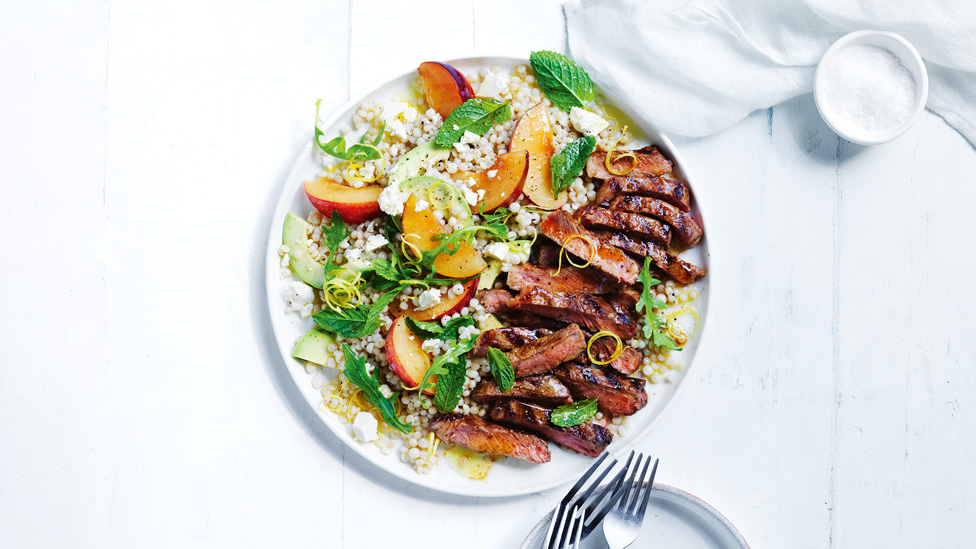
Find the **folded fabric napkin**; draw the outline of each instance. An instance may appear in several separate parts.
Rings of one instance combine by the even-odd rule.
[[[754,111],[812,91],[816,66],[825,50],[836,40],[851,31],[866,29],[895,31],[915,46],[926,63],[930,82],[927,108],[941,116],[976,147],[976,4],[968,0],[694,0],[676,9],[664,9],[651,0],[570,0],[565,6],[569,46],[572,57],[605,86],[619,94],[653,124],[667,132],[690,136],[708,135],[732,125]]]

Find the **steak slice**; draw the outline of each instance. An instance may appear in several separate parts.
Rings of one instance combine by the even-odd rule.
[[[525,287],[538,286],[554,292],[585,292],[595,294],[603,294],[619,291],[620,283],[594,269],[580,268],[565,265],[566,261],[558,272],[550,266],[537,265],[529,263],[513,265],[507,276],[507,285],[514,290],[520,290]]]
[[[601,208],[587,203],[575,212],[576,217],[585,227],[625,231],[638,237],[656,242],[666,247],[670,244],[671,228],[659,221],[634,213]]]
[[[540,265],[554,267],[558,265],[559,254],[561,250],[559,246],[552,244],[542,244],[539,248],[538,252],[537,263]]]
[[[609,204],[610,210],[620,210],[649,215],[668,223],[683,242],[692,247],[696,245],[703,235],[701,228],[691,213],[682,211],[678,208],[661,200],[645,196],[624,195],[615,197]]]
[[[565,327],[568,324],[552,318],[542,316],[528,312],[512,310],[509,310],[500,316],[510,325],[539,330],[547,330],[551,332],[557,331]]]
[[[635,239],[625,234],[612,232],[597,232],[596,235],[602,245],[613,246],[632,254],[643,257],[650,257],[655,267],[682,284],[690,284],[704,277],[706,273],[704,269],[682,259],[665,249],[653,243]]]
[[[612,305],[600,297],[583,293],[562,294],[550,292],[539,287],[527,287],[507,303],[509,308],[554,318],[566,322],[579,324],[592,332],[609,331],[624,339],[631,339],[637,332],[637,325],[633,314]]]
[[[624,345],[623,350],[619,356],[611,362],[606,365],[623,374],[628,375],[637,370],[643,360],[643,355],[634,348]],[[595,359],[601,362],[608,360],[616,350],[616,343],[612,338],[604,337],[593,342],[589,349],[589,353],[585,352],[580,354],[576,361],[583,364],[591,364],[589,356],[591,353]]]
[[[440,439],[449,444],[461,446],[480,453],[506,456],[533,463],[546,463],[550,461],[551,455],[546,441],[538,437],[489,422],[479,416],[452,412],[430,418],[429,427]]]
[[[477,292],[477,297],[480,302],[485,308],[488,313],[495,313],[505,312],[509,309],[506,304],[513,297],[512,293],[502,289],[484,289]]]
[[[599,402],[599,409],[612,414],[621,415],[631,415],[646,406],[648,397],[645,388],[646,381],[641,379],[619,376],[597,366],[571,363],[563,366],[554,372],[569,388],[575,399],[597,398]]]
[[[504,351],[508,351],[524,345],[552,333],[552,330],[541,328],[507,327],[485,330],[478,336],[474,348],[469,354],[474,357],[485,357],[489,347],[494,347]]]
[[[637,161],[628,157],[618,159],[618,155],[614,154],[611,166],[616,172],[622,172],[634,168],[626,174],[630,176],[643,177],[658,176],[672,172],[672,164],[661,154],[657,148],[652,146],[633,151]],[[606,167],[606,152],[598,151],[591,154],[587,161],[586,170],[588,176],[597,179],[607,179],[614,176]],[[623,149],[615,152],[624,152]]]
[[[596,203],[601,204],[608,203],[616,196],[622,194],[633,194],[654,197],[669,203],[685,212],[690,211],[690,194],[688,190],[681,182],[669,177],[655,177],[645,178],[629,177],[614,177],[606,180],[597,192]]]
[[[543,234],[583,261],[590,260],[590,264],[595,268],[607,274],[614,279],[629,284],[634,284],[640,271],[640,265],[617,248],[610,246],[603,246],[592,232],[586,229],[568,213],[562,210],[558,210],[550,214],[546,218],[540,225],[540,229]],[[574,237],[575,234],[584,237],[589,241],[580,238]]]
[[[485,403],[494,401],[515,399],[530,402],[549,407],[554,407],[572,402],[572,396],[567,388],[555,375],[544,375],[530,376],[516,380],[509,392],[502,392],[495,381],[487,379],[481,381],[471,392],[471,399],[479,403]]]
[[[613,436],[608,429],[590,421],[571,427],[558,427],[551,423],[552,410],[512,400],[496,403],[488,415],[494,421],[515,427],[535,432],[563,447],[587,456],[596,457],[611,443]]]
[[[505,354],[514,368],[516,378],[544,373],[564,362],[575,359],[586,347],[586,340],[585,335],[578,325],[572,324],[567,327],[517,348]]]

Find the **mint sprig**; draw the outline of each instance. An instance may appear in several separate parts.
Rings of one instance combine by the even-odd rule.
[[[574,107],[583,107],[594,98],[595,93],[592,80],[583,68],[566,56],[552,51],[540,51],[530,53],[530,64],[540,87],[551,103],[561,110],[568,112]]]
[[[584,169],[590,154],[594,151],[596,144],[596,139],[592,136],[587,135],[566,146],[561,153],[552,157],[550,162],[551,172],[551,180],[553,196],[557,196],[563,191],[569,188]]]
[[[563,405],[557,408],[552,412],[550,420],[554,425],[561,427],[571,427],[579,425],[586,422],[594,416],[598,409],[598,399],[592,398]]]
[[[488,350],[487,358],[493,376],[498,387],[504,392],[510,391],[514,383],[515,377],[514,369],[510,361],[504,352],[491,346]]]
[[[470,131],[480,136],[485,134],[493,125],[503,123],[509,120],[512,114],[508,101],[501,102],[489,99],[472,98],[466,101],[455,109],[443,123],[435,139],[435,145],[439,147],[449,147],[458,142],[466,131]]]

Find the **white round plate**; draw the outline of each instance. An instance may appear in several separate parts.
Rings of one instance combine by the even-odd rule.
[[[297,313],[286,313],[281,291],[286,281],[281,278],[278,251],[285,214],[290,211],[304,217],[314,209],[304,193],[303,181],[317,177],[320,167],[314,156],[311,141],[300,154],[284,185],[271,221],[266,256],[266,288],[272,326],[283,361],[301,393],[324,424],[352,449],[377,466],[411,483],[449,493],[473,496],[499,497],[537,492],[555,487],[576,479],[588,468],[592,459],[553,446],[552,461],[541,466],[509,460],[498,461],[484,480],[473,480],[463,477],[443,461],[428,475],[418,475],[410,465],[401,461],[398,449],[388,455],[383,455],[375,445],[358,443],[351,438],[351,427],[340,423],[335,415],[320,410],[321,394],[311,385],[311,377],[291,354],[297,340],[314,325],[311,319],[302,319]],[[682,354],[684,370],[678,371],[675,383],[647,384],[649,398],[647,406],[629,419],[626,434],[617,438],[608,449],[615,455],[632,448],[657,422],[680,388],[700,344],[708,308],[711,268],[708,259],[707,222],[703,216],[699,197],[693,191],[692,209],[702,224],[705,236],[697,247],[683,253],[680,257],[707,268],[710,274],[696,284],[701,295],[695,302],[702,323]],[[374,99],[384,103],[407,88],[417,75],[413,69],[368,92],[354,98],[336,110],[320,127],[329,138],[350,127],[353,114],[365,100]],[[608,91],[600,90],[610,103],[620,109],[638,124],[653,144],[674,161],[676,177],[689,185],[690,177],[686,166],[670,141]],[[479,57],[447,61],[466,75],[494,65],[506,67],[529,63],[527,59],[495,57]]]
[[[655,484],[649,499],[644,521],[638,539],[629,548],[634,549],[650,548],[685,549],[749,549],[747,542],[730,522],[715,509],[700,499],[684,491],[665,485]],[[540,547],[552,519],[552,511],[535,526],[521,546],[521,549],[535,549]],[[607,549],[607,544],[601,526],[593,531],[580,545],[580,549]]]

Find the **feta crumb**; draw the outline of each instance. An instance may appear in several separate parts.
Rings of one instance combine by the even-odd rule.
[[[398,187],[389,186],[380,193],[378,200],[378,204],[382,211],[389,215],[399,215],[403,213],[403,207],[405,202],[408,197],[403,196]]]
[[[485,246],[484,253],[488,255],[496,258],[502,261],[507,261],[510,253],[510,249],[508,243],[496,242]]]
[[[605,119],[594,113],[579,107],[573,107],[570,112],[570,121],[573,127],[582,134],[595,136],[611,125]]]
[[[481,190],[477,193],[469,188],[462,188],[466,202],[471,206],[475,206],[477,204],[479,197],[479,193],[483,196],[485,190]]]
[[[371,252],[387,244],[388,244],[388,240],[381,235],[371,235],[367,240],[365,246],[365,250]],[[348,259],[348,252],[347,257]]]
[[[496,73],[489,73],[485,78],[479,88],[477,95],[479,97],[500,99],[502,92],[508,89],[508,77],[502,74]]]
[[[408,139],[406,128],[403,122],[411,123],[417,119],[419,114],[416,108],[408,103],[399,101],[391,101],[385,105],[380,118],[386,122],[387,130],[389,132],[402,140]]]
[[[441,300],[441,291],[435,288],[431,288],[421,293],[418,300],[417,310],[425,310],[440,302]]]
[[[416,212],[420,212],[428,208],[430,204],[429,203],[429,202],[423,199],[421,199],[416,202],[415,209]]]
[[[386,127],[387,131],[398,138],[402,140],[407,140],[407,133],[406,128],[403,123],[399,120],[388,121]]]
[[[294,311],[301,311],[307,305],[313,302],[314,298],[314,290],[304,282],[295,280],[284,288],[283,292],[286,304]]]
[[[353,423],[352,429],[355,437],[364,442],[370,442],[378,439],[378,423],[374,416],[369,412],[361,411],[357,415]]]
[[[459,339],[465,339],[472,336],[476,336],[481,332],[478,328],[474,326],[465,326],[459,329],[458,334]]]
[[[496,177],[498,170],[488,170],[486,174],[488,178],[492,178]]]
[[[352,262],[359,261],[362,257],[363,250],[355,248],[346,249],[345,254],[344,253],[347,262]]]
[[[423,342],[421,346],[422,350],[426,352],[432,352],[440,348],[443,343],[443,341],[439,339],[430,339]]]

